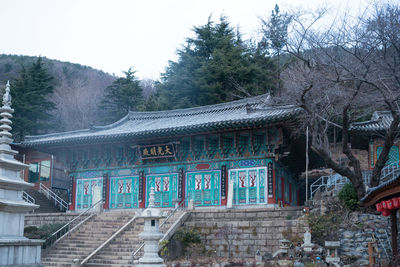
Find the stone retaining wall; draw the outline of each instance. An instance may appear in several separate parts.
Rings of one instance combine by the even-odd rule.
[[[34,226],[39,227],[46,224],[53,224],[66,223],[73,219],[79,215],[78,213],[40,213],[34,214],[36,213],[25,214],[25,227],[30,226]]]
[[[283,232],[302,238],[305,231],[306,221],[296,219],[302,215],[302,208],[296,207],[295,208],[269,209],[225,210],[221,210],[193,211],[184,225],[189,228],[197,228],[207,251],[214,252],[217,256],[228,257],[253,258],[258,250],[262,255],[268,253],[273,254],[278,248],[280,239],[283,239]],[[227,234],[230,241],[231,251],[231,255],[229,255],[229,245],[223,234]]]
[[[390,217],[385,217],[380,215],[366,214],[362,214],[352,213],[350,220],[352,225],[345,229],[339,229],[341,243],[340,252],[341,258],[348,256],[353,259],[355,266],[368,266],[368,242],[372,242],[372,234],[375,234],[377,240],[387,241],[388,236],[390,240]],[[388,260],[383,250],[384,245],[390,255],[391,253],[389,243],[379,243],[379,252],[381,255],[381,259],[376,260]]]

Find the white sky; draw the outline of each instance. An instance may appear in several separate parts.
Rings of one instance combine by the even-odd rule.
[[[39,56],[86,65],[117,75],[132,66],[137,72],[137,77],[158,79],[160,74],[168,64],[168,60],[176,60],[176,51],[184,42],[186,37],[192,36],[192,27],[205,24],[211,13],[216,21],[222,13],[226,15],[233,26],[239,26],[245,39],[255,36],[260,26],[259,17],[269,16],[276,2],[283,11],[300,5],[305,9],[312,9],[327,4],[336,14],[342,10],[350,10],[355,13],[365,4],[365,0],[334,0],[330,1],[312,0],[186,0],[0,0],[0,54],[10,54]]]

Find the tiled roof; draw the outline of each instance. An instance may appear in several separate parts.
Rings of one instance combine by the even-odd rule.
[[[251,126],[266,122],[269,123],[284,121],[292,118],[302,110],[292,105],[280,106],[272,106],[267,95],[259,96],[226,103],[207,106],[183,109],[153,112],[130,112],[122,119],[110,125],[93,127],[89,129],[35,136],[27,136],[21,145],[31,147],[49,144],[79,143],[106,140],[112,140],[124,138],[163,136],[169,136],[187,132],[197,132],[206,130],[233,127]]]
[[[394,185],[399,184],[400,184],[400,176],[397,176],[387,181],[382,183],[375,187],[369,188],[363,198],[360,199],[361,204],[362,203],[366,203],[372,200],[375,196],[384,191],[393,187]]]
[[[390,126],[390,125],[393,120],[393,118],[390,111],[375,111],[372,116],[371,120],[362,122],[357,122],[352,124],[350,128],[351,131],[369,132],[378,131],[383,131],[387,130]]]

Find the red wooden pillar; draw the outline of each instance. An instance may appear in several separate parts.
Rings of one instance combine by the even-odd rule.
[[[397,249],[397,237],[398,233],[397,222],[397,210],[392,210],[390,211],[391,223],[391,231],[392,243],[391,241],[392,247],[392,251],[393,259],[396,257],[398,253]]]

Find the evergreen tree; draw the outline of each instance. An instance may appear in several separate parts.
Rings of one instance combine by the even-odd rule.
[[[18,78],[11,83],[12,106],[15,110],[13,122],[13,136],[16,141],[20,141],[27,135],[32,135],[41,134],[50,131],[52,126],[50,112],[55,108],[55,104],[48,99],[49,94],[53,93],[54,89],[53,78],[47,71],[41,58],[39,57],[31,67],[27,69],[23,66]]]
[[[277,87],[281,90],[281,83],[280,74],[289,62],[289,56],[283,57],[284,52],[284,48],[287,43],[288,33],[288,27],[291,21],[292,21],[292,17],[286,13],[281,13],[278,5],[276,3],[274,10],[272,10],[271,15],[268,20],[261,20],[262,24],[262,39],[259,44],[259,49],[265,53],[270,53],[274,58],[275,63],[277,67],[275,75],[276,79]]]
[[[164,109],[181,108],[219,103],[241,98],[273,91],[274,85],[271,71],[274,67],[271,61],[265,54],[255,53],[241,38],[240,33],[232,28],[225,17],[221,17],[219,23],[214,23],[210,17],[206,25],[194,27],[195,38],[187,38],[184,47],[177,52],[178,56],[177,62],[170,62],[159,86],[157,103]]]
[[[139,80],[135,77],[135,73],[131,67],[128,71],[124,72],[125,76],[118,79],[105,89],[104,99],[102,101],[101,105],[105,112],[104,121],[107,123],[115,121],[121,118],[126,115],[130,111],[136,111],[141,110],[144,103],[143,90]]]

